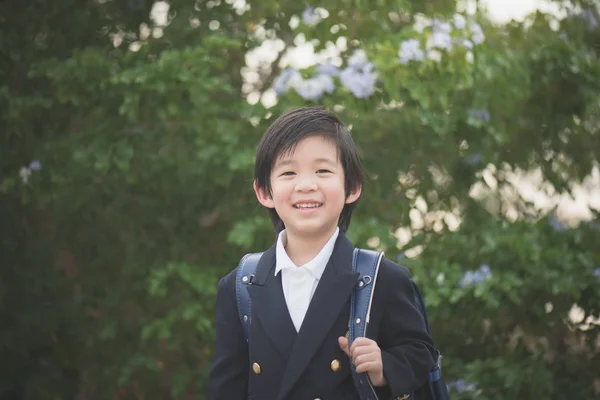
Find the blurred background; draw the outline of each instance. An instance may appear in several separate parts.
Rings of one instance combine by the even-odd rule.
[[[170,2],[145,0],[15,0],[0,2],[0,400],[74,399],[79,400],[204,399],[214,340],[214,306],[217,280],[234,268],[245,252],[265,250],[275,238],[266,212],[259,207],[251,189],[254,152],[262,133],[278,114],[294,106],[320,104],[336,112],[351,128],[369,177],[349,233],[355,245],[383,249],[388,257],[408,266],[426,296],[435,342],[444,355],[444,375],[456,399],[591,399],[600,397],[600,16],[597,1],[327,0],[174,0]]]

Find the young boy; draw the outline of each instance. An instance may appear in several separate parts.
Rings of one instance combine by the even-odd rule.
[[[435,351],[418,308],[408,270],[384,258],[381,263],[375,288],[367,337],[358,339],[348,348],[347,334],[351,295],[359,277],[352,273],[353,244],[344,236],[363,186],[363,173],[354,143],[346,127],[335,115],[320,107],[298,108],[282,115],[269,127],[258,146],[254,175],[254,189],[259,202],[268,209],[278,236],[277,242],[262,255],[252,286],[247,286],[253,303],[248,345],[236,309],[235,270],[221,280],[218,287],[216,325],[216,344],[209,386],[209,400],[359,400],[353,381],[350,362],[354,364],[358,372],[367,372],[380,400],[402,398],[425,383],[434,364]]]

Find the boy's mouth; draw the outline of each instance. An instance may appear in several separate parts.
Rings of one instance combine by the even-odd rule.
[[[315,202],[313,203],[297,203],[293,205],[294,208],[301,209],[307,209],[318,208],[322,206],[322,203]]]

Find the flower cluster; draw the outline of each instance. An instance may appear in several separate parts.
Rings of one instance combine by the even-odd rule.
[[[479,270],[474,270],[467,271],[458,283],[459,287],[463,288],[475,285],[475,284],[480,283],[490,278],[492,274],[489,266],[484,264],[480,266]]]
[[[596,268],[595,269],[593,273],[596,278],[600,279],[600,266]]]
[[[362,50],[356,50],[348,61],[348,65],[345,69],[340,70],[335,66],[329,63],[321,64],[316,67],[317,74],[312,77],[305,79],[301,76],[300,72],[292,68],[285,69],[275,80],[273,87],[276,93],[280,96],[292,88],[305,100],[312,101],[316,101],[326,93],[331,94],[335,88],[335,84],[333,78],[339,78],[343,86],[349,90],[356,98],[366,98],[372,95],[375,89],[377,74],[373,63],[368,61],[366,53]]]
[[[368,61],[366,53],[362,50],[357,50],[348,61],[348,67],[340,72],[340,79],[343,85],[354,94],[354,96],[361,99],[370,97],[374,93],[377,76],[373,63]]]
[[[378,75],[373,63],[368,61],[365,50],[356,50],[350,58],[346,67],[341,70],[331,64],[323,64],[316,67],[317,74],[307,79],[303,78],[299,71],[293,68],[287,68],[274,80],[273,88],[279,97],[293,88],[306,101],[316,101],[326,93],[332,93],[335,89],[335,78],[339,79],[342,85],[357,98],[361,99],[368,98],[374,93]],[[443,52],[449,52],[457,45],[467,49],[467,60],[472,62],[473,58],[471,51],[475,45],[481,44],[486,38],[480,25],[474,22],[469,22],[463,15],[455,14],[451,23],[435,19],[430,22],[431,32],[423,49],[419,39],[413,38],[401,41],[398,55],[400,64],[408,64],[412,61],[423,61],[427,58],[437,62],[441,61]],[[319,9],[307,7],[302,14],[302,20],[304,24],[313,26],[320,21]],[[472,117],[486,121],[490,119],[487,110],[481,110]]]
[[[27,166],[25,166],[20,169],[19,174],[24,184],[28,184],[29,178],[33,171],[39,171],[41,168],[41,164],[38,160],[34,160]]]
[[[306,8],[305,8],[302,14],[302,20],[306,25],[313,26],[317,24],[321,21],[321,17],[320,16],[313,7],[308,7]]]
[[[468,392],[475,391],[477,388],[477,383],[467,382],[463,379],[458,379],[452,381],[447,384],[448,390],[453,389],[458,393]]]
[[[480,25],[474,22],[468,23],[466,18],[462,15],[455,13],[452,23],[442,21],[435,19],[431,22],[431,34],[428,35],[424,50],[422,49],[420,41],[414,38],[405,40],[400,43],[399,57],[400,63],[407,64],[412,61],[420,62],[427,58],[437,62],[441,61],[443,51],[449,52],[457,45],[464,47],[467,51],[467,60],[472,63],[473,57],[471,51],[474,46],[483,43],[485,36]]]
[[[548,220],[548,224],[555,230],[553,231],[560,232],[566,230],[567,228],[562,222],[557,219],[553,217]]]
[[[418,61],[423,61],[425,56],[424,51],[420,48],[420,44],[419,40],[415,39],[408,39],[400,43],[402,44],[399,52],[400,63],[404,64],[408,64],[411,60]]]

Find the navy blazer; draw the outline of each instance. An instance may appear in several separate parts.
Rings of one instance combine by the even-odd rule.
[[[275,245],[265,252],[259,263],[257,273],[252,285],[248,287],[252,302],[252,311],[248,347],[238,315],[235,290],[236,270],[219,280],[216,310],[216,341],[213,364],[209,380],[209,400],[358,400],[351,373],[350,360],[338,346],[338,337],[347,334],[351,293],[358,281],[358,274],[352,272],[353,245],[340,231],[331,257],[319,282],[298,334],[289,315],[281,284],[281,274],[274,276],[275,260]],[[377,389],[379,399],[400,398],[424,384],[435,361],[435,350],[415,300],[415,295],[408,269],[384,258],[381,263],[375,288],[367,336],[377,342],[382,351],[383,370],[388,385]]]

